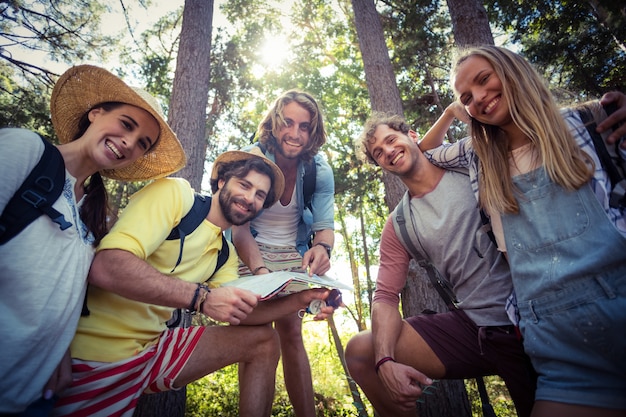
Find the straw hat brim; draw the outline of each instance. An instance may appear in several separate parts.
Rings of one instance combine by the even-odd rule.
[[[285,180],[281,169],[273,162],[265,156],[259,147],[255,146],[248,151],[241,151],[237,150],[231,151],[227,151],[219,155],[214,162],[211,175],[211,180],[216,180],[218,177],[219,166],[231,162],[247,160],[254,158],[259,158],[271,168],[274,174],[274,180],[273,184],[274,194],[274,200],[268,203],[268,207],[274,204],[279,200],[283,193],[285,185]]]
[[[61,143],[66,143],[75,139],[78,134],[80,118],[97,105],[106,102],[119,102],[139,107],[150,113],[159,122],[160,134],[156,143],[150,151],[130,165],[122,168],[101,171],[102,175],[116,180],[133,181],[151,180],[169,175],[183,168],[186,163],[186,156],[181,144],[165,120],[158,102],[147,92],[129,86],[119,78],[105,69],[90,65],[79,65],[69,69],[60,77],[53,89],[50,107],[53,126]]]

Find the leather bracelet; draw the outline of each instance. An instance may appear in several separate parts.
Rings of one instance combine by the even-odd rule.
[[[202,313],[202,310],[204,302],[205,302],[208,295],[211,292],[208,286],[204,285],[201,285],[201,289],[202,288],[205,290],[200,298],[200,299],[197,306],[196,311]]]
[[[211,290],[205,285],[197,282],[197,286],[194,292],[194,294],[190,305],[188,309],[187,309],[192,315],[196,313],[197,310],[196,307],[200,291],[200,289],[204,289],[207,293]]]
[[[326,251],[329,258],[330,259],[331,259],[332,249],[332,247],[326,243],[322,242],[319,242],[314,245],[315,246],[322,246]]]
[[[394,358],[387,356],[385,357],[384,357],[377,362],[375,366],[375,371],[377,375],[379,371],[379,369],[384,363],[391,361],[394,362],[396,362]]]
[[[268,270],[268,272],[272,272],[269,268],[264,265],[258,267],[253,270],[252,269],[252,274],[255,275],[256,275],[256,274],[259,270],[264,268]]]

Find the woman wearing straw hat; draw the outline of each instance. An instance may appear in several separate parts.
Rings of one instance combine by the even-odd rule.
[[[181,145],[163,117],[158,104],[148,93],[131,87],[106,70],[90,65],[72,67],[60,77],[53,90],[51,100],[52,123],[61,144],[57,147],[65,164],[65,180],[63,193],[52,205],[72,226],[63,231],[48,216],[40,216],[17,235],[0,247],[0,316],[5,324],[0,329],[0,414],[31,415],[47,415],[51,409],[54,395],[71,382],[68,350],[80,315],[86,288],[86,277],[94,255],[94,249],[107,231],[107,194],[101,177],[127,181],[155,179],[176,172],[184,166],[186,158]],[[7,203],[42,156],[44,145],[35,133],[21,129],[0,129],[0,211],[4,211]]]

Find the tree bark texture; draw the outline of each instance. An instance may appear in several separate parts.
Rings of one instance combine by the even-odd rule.
[[[200,190],[203,176],[207,145],[206,128],[208,94],[210,78],[210,63],[211,41],[213,10],[214,0],[186,0],[184,6],[183,17],[175,75],[169,109],[168,122],[180,140],[186,152],[188,159],[186,166],[175,175],[187,179],[195,190]]]
[[[139,400],[137,407],[132,417],[156,417],[160,416],[165,417],[185,416],[186,396],[186,390],[184,386],[180,391],[167,391],[159,393],[142,395]]]
[[[373,111],[383,111],[403,115],[402,103],[386,45],[381,23],[373,0],[352,0],[356,28],[365,71],[367,84]],[[417,405],[420,417],[459,417],[472,416],[463,381],[447,381],[438,381],[434,395],[424,396],[425,402]],[[416,264],[412,261],[406,288],[402,295],[402,305],[404,317],[416,315],[427,308],[444,312],[440,307],[441,303],[437,292],[433,289],[423,269],[418,270]],[[400,200],[406,188],[397,176],[387,173],[382,173],[386,191],[386,202],[391,211]]]
[[[213,0],[185,0],[183,17],[175,75],[169,109],[168,122],[182,143],[188,158],[187,166],[175,174],[188,180],[194,189],[199,191],[201,187],[207,143],[205,136],[206,126],[206,112],[210,75],[209,71],[213,9]],[[185,417],[186,391],[183,387],[180,391],[167,391],[159,394],[143,395],[133,416],[160,417]]]
[[[455,42],[457,46],[462,47],[477,45],[487,44],[494,45],[493,36],[489,24],[487,13],[481,1],[477,0],[446,0],[451,18]]]
[[[403,115],[403,107],[385,40],[381,22],[373,0],[352,0],[356,28],[365,71],[365,76],[372,107],[372,111],[380,111]],[[391,208],[395,207],[400,200],[406,188],[397,176],[383,173],[383,181],[385,185],[385,197],[387,205]]]

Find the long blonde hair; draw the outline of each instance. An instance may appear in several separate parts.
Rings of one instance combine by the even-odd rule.
[[[552,181],[569,190],[578,189],[589,180],[593,172],[593,162],[578,146],[562,116],[559,109],[543,79],[523,57],[504,48],[489,45],[472,48],[462,52],[452,70],[453,78],[462,63],[470,57],[477,56],[484,58],[490,63],[502,84],[502,93],[506,101],[512,120],[529,140],[537,156],[538,161],[545,169]],[[502,173],[509,173],[509,141],[505,133],[497,126],[482,124],[472,117],[471,126],[472,143],[480,160],[480,178],[479,187],[481,206],[504,213],[517,213],[519,209],[511,176]]]

